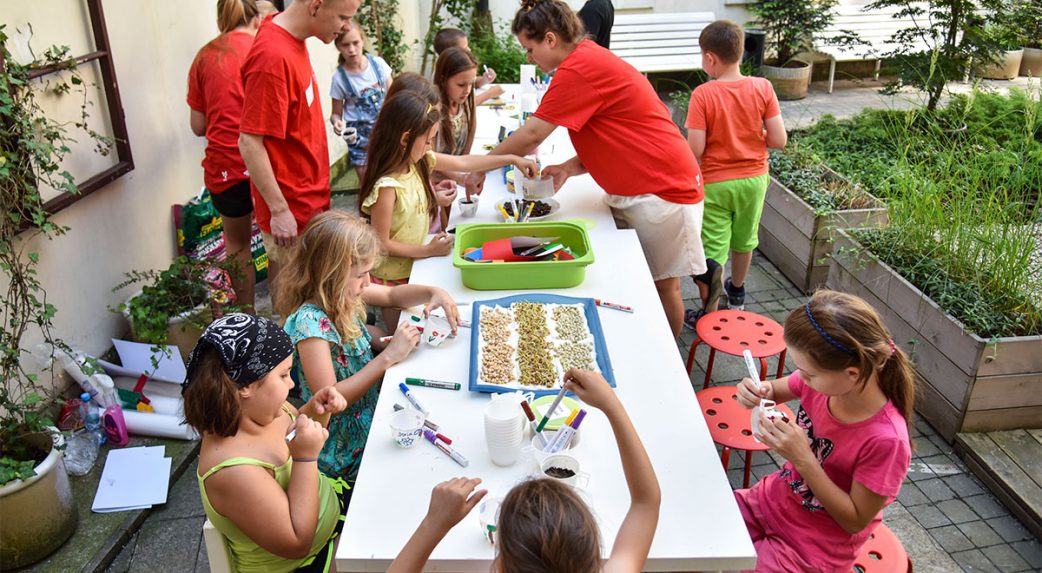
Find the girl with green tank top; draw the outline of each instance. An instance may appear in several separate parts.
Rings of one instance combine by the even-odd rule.
[[[285,401],[293,383],[289,374],[292,363],[292,342],[283,330],[266,318],[234,313],[215,320],[203,334],[190,357],[186,381],[182,387],[185,420],[203,435],[197,477],[205,513],[216,529],[225,536],[238,572],[326,572],[332,566],[336,540],[342,529],[348,491],[346,482],[323,475],[317,468],[317,457],[329,433],[325,428],[330,416],[347,409],[346,399],[332,387],[319,391],[298,411]]]

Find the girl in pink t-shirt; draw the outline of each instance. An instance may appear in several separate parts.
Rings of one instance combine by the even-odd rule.
[[[794,310],[785,321],[784,336],[790,356],[798,368],[789,377],[761,383],[746,378],[738,385],[738,399],[745,408],[754,408],[762,397],[781,403],[800,398],[800,406],[795,420],[761,417],[759,439],[787,460],[782,469],[735,495],[757,551],[757,571],[798,571],[849,572],[860,549],[881,519],[881,510],[895,498],[910,465],[911,447],[907,426],[913,411],[914,389],[912,369],[906,355],[895,345],[875,309],[857,296],[819,289],[804,306]]]

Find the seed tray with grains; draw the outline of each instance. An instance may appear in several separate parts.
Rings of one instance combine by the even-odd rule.
[[[563,374],[569,367],[600,371],[613,387],[615,383],[594,300],[543,294],[526,294],[485,301],[478,301],[473,304],[472,348],[469,387],[471,391],[494,392],[532,391],[538,396],[557,393],[561,387]]]

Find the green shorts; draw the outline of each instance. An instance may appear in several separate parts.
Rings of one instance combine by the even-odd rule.
[[[704,213],[702,231],[702,238],[706,258],[724,264],[728,258],[728,252],[747,253],[753,251],[758,245],[758,228],[769,180],[769,174],[759,176],[708,183],[704,187]]]

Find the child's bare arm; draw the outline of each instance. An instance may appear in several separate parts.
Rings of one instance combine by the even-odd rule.
[[[767,148],[783,149],[787,143],[787,134],[785,128],[784,122],[780,114],[765,120],[766,136]]]
[[[604,566],[604,572],[633,573],[640,571],[647,558],[658,522],[661,499],[661,491],[649,457],[623,406],[605,379],[597,373],[572,369],[565,374],[566,384],[582,401],[603,411],[611,424],[617,443],[631,499],[630,508],[616,536],[610,557]]]
[[[455,478],[437,485],[432,492],[428,513],[400,553],[388,568],[388,573],[409,573],[422,571],[431,553],[452,527],[465,517],[487,493],[487,490],[474,491],[475,487],[480,483],[481,479]]]
[[[343,120],[343,114],[344,100],[332,99],[332,109],[329,120],[336,134],[340,135],[345,124]]]
[[[380,381],[387,369],[404,358],[419,341],[419,335],[415,328],[407,327],[400,336],[406,339],[396,345],[393,339],[386,350],[377,355],[356,373],[342,380],[337,380],[331,358],[329,341],[319,338],[307,338],[297,343],[297,350],[308,386],[312,393],[316,394],[326,387],[333,386],[342,395],[349,405],[353,404],[363,397],[373,385]],[[391,351],[391,346],[395,346],[395,351]]]
[[[688,143],[696,159],[700,164],[701,158],[704,153],[706,145],[706,131],[689,128],[688,131]]]
[[[439,153],[435,153],[437,169],[441,171],[472,172],[483,172],[510,164],[517,166],[527,177],[534,177],[537,167],[534,161],[513,154],[501,155],[468,155],[458,156]]]
[[[500,86],[494,86],[479,94],[475,95],[474,102],[475,105],[481,105],[489,100],[503,95],[505,90]],[[479,77],[477,81],[480,82],[482,78]]]
[[[378,197],[370,212],[371,224],[388,255],[418,259],[447,254],[448,251],[442,253],[443,241],[432,241],[431,243],[419,245],[391,240],[390,233],[396,199],[396,190],[392,187],[382,187],[376,190]]]

